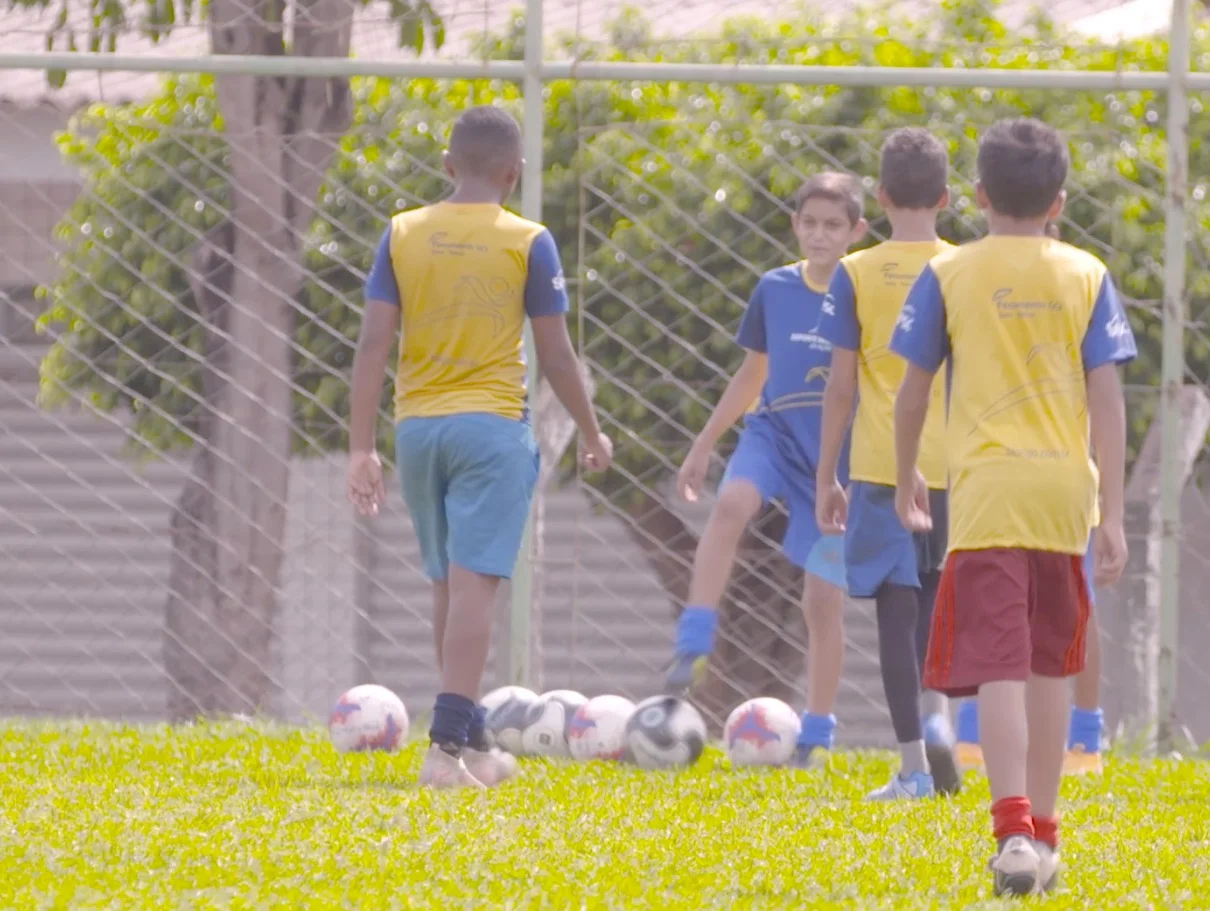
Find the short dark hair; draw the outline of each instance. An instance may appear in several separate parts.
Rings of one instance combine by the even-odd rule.
[[[491,176],[495,172],[514,167],[521,154],[521,131],[515,118],[501,108],[491,105],[481,105],[466,109],[454,122],[449,141],[449,153],[456,166],[476,174]]]
[[[977,155],[978,176],[993,210],[1006,216],[1021,219],[1042,217],[1046,214],[1062,190],[1068,174],[1070,160],[1066,143],[1058,131],[1036,119],[1020,118],[999,121],[989,128],[980,139]]]
[[[809,200],[818,198],[827,200],[843,205],[852,225],[856,225],[863,215],[863,192],[860,182],[850,175],[833,171],[823,171],[806,180],[796,192],[793,200],[795,214],[800,213],[803,207]]]
[[[926,129],[911,127],[894,130],[884,141],[880,155],[880,184],[894,206],[905,209],[926,209],[936,207],[947,189],[949,164],[946,147]]]

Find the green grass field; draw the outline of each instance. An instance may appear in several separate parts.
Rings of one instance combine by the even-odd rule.
[[[419,792],[411,785],[421,754],[419,743],[394,756],[338,756],[322,731],[219,725],[184,728],[24,724],[0,726],[0,909],[256,909],[430,908],[689,909],[994,907],[984,866],[989,850],[986,784],[973,774],[959,799],[906,806],[869,805],[859,799],[890,772],[890,755],[839,754],[830,774],[770,770],[734,772],[715,751],[686,773],[654,774],[614,765],[527,761],[521,777],[485,794]],[[1078,909],[1210,908],[1210,763],[1111,759],[1104,777],[1064,782],[1066,891],[1027,903]]]

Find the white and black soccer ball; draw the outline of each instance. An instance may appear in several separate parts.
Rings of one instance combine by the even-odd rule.
[[[568,727],[574,713],[589,700],[583,695],[573,690],[553,690],[542,695],[529,713],[520,739],[524,754],[554,757],[569,757]]]
[[[626,726],[626,744],[627,756],[642,769],[664,769],[691,765],[702,755],[707,735],[706,725],[700,713],[687,701],[667,695],[649,697],[637,705]]]
[[[628,699],[615,695],[601,695],[590,699],[576,710],[569,723],[567,734],[570,754],[574,759],[582,761],[597,759],[616,760],[623,758],[626,741],[626,725],[635,709],[634,703]]]
[[[725,752],[734,766],[752,766],[756,765],[777,766],[786,764],[793,756],[801,727],[801,718],[788,704],[778,698],[758,697],[744,702],[733,710],[725,723],[723,737]]]
[[[409,721],[405,706],[400,698],[385,686],[365,684],[351,688],[341,695],[330,712],[328,726],[331,741],[338,751],[345,752],[374,750],[393,751],[400,747],[408,735]]]
[[[485,726],[497,746],[515,756],[523,753],[521,738],[529,714],[539,700],[537,694],[527,688],[518,686],[504,686],[492,691],[482,698],[480,705],[486,710]]]

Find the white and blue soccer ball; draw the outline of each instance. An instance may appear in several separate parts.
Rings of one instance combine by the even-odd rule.
[[[391,751],[397,750],[407,737],[409,726],[407,711],[401,699],[389,689],[379,685],[365,684],[351,688],[341,695],[330,712],[328,726],[331,741],[336,749],[341,752],[376,750]]]
[[[521,734],[521,748],[526,755],[557,757],[569,757],[568,731],[571,720],[576,711],[588,701],[584,695],[573,690],[553,690],[542,695],[532,707],[526,719],[524,729]]]
[[[698,710],[686,701],[669,695],[657,695],[644,700],[637,705],[626,726],[626,753],[628,758],[642,769],[667,769],[692,765],[702,755],[707,735],[706,725]]]
[[[801,727],[801,718],[785,701],[769,697],[758,697],[744,702],[733,710],[726,721],[723,734],[724,750],[734,766],[777,766],[787,764],[793,756]]]
[[[634,702],[618,695],[601,695],[590,699],[576,710],[568,725],[568,740],[570,755],[577,760],[619,760],[624,756],[626,741],[626,725],[635,709]]]
[[[525,687],[515,686],[504,686],[492,691],[482,698],[480,705],[486,710],[485,726],[497,746],[509,753],[520,756],[523,752],[522,736],[529,714],[540,699],[538,695]]]

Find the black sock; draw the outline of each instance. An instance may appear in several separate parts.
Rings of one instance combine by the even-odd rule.
[[[451,755],[458,756],[467,742],[469,729],[475,714],[476,707],[474,702],[458,694],[444,692],[437,695],[430,731],[430,741]]]
[[[888,707],[897,740],[900,744],[921,741],[923,737],[919,708],[920,670],[917,658],[917,618],[919,611],[919,591],[913,587],[887,583],[880,587],[876,595],[876,607],[879,641],[880,668]]]
[[[482,752],[490,750],[492,746],[491,740],[486,730],[485,722],[486,710],[481,706],[476,706],[475,712],[472,717],[468,731],[467,745],[470,749]]]
[[[917,619],[916,634],[917,658],[919,667],[923,669],[925,664],[934,606],[940,579],[940,571],[933,571],[920,573],[921,588],[918,594],[918,603],[919,607]]]

